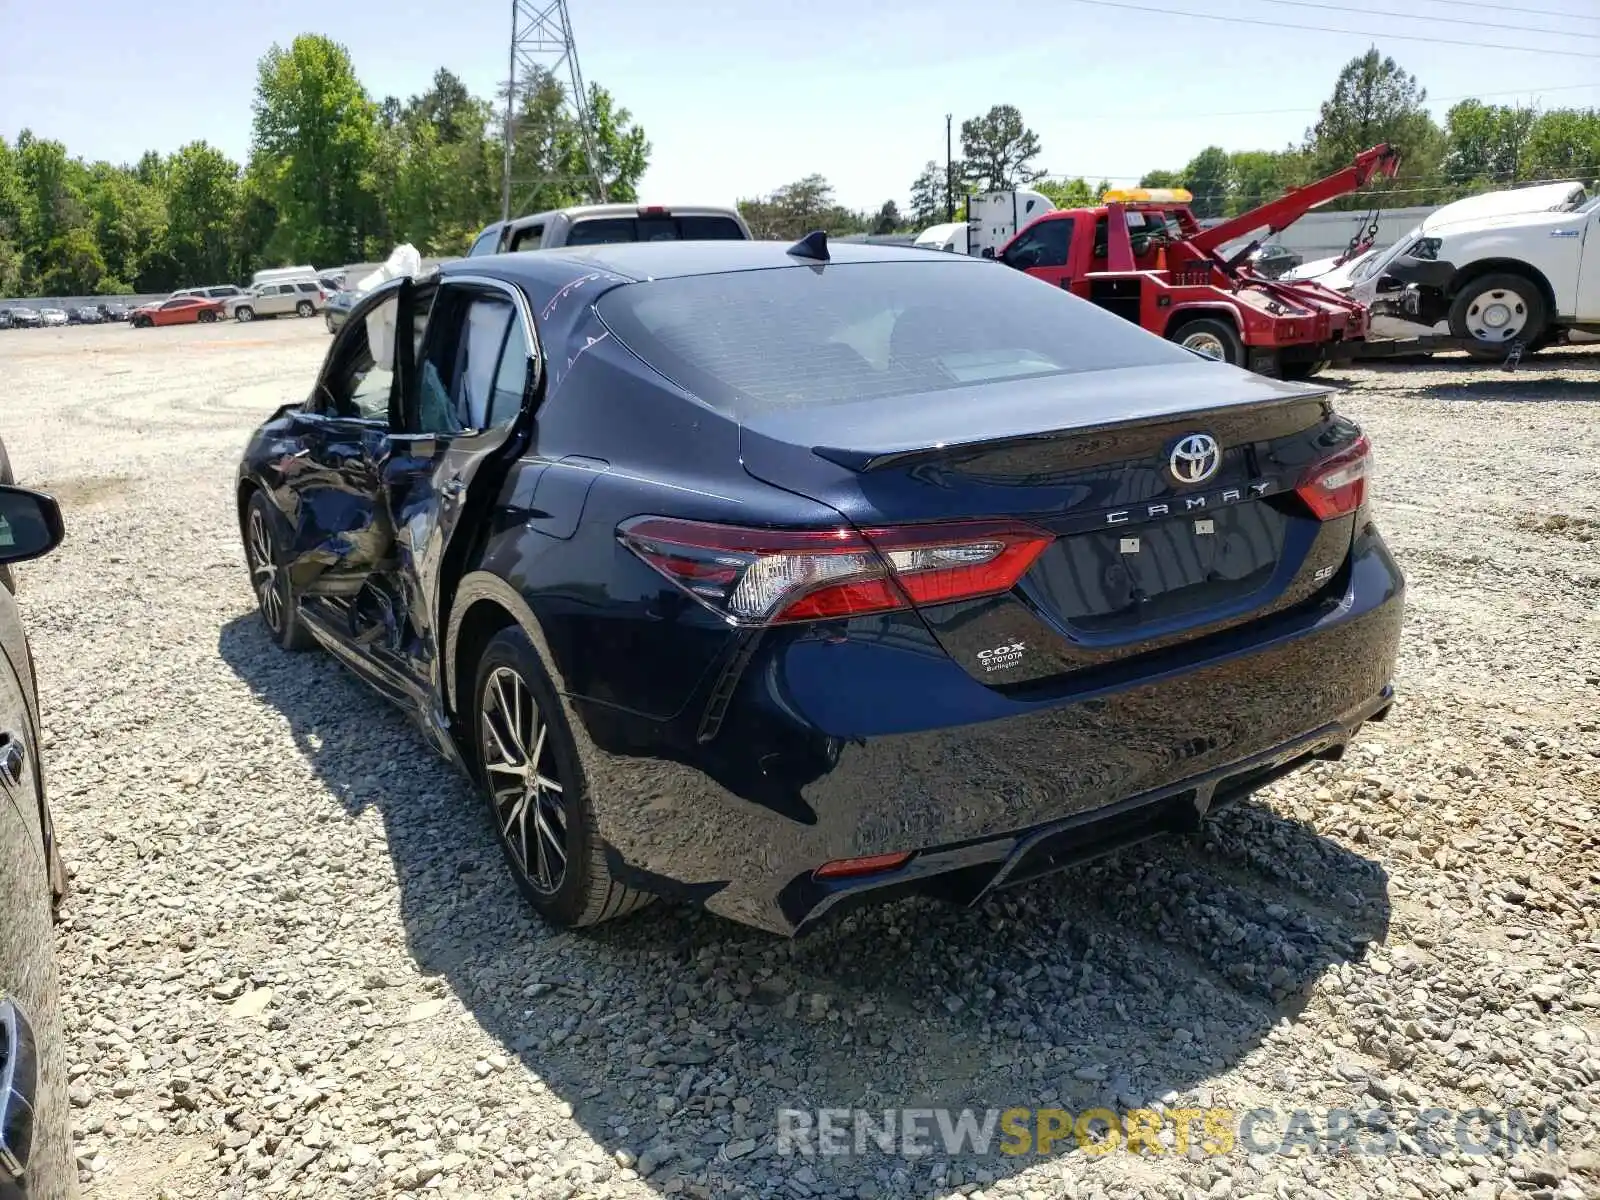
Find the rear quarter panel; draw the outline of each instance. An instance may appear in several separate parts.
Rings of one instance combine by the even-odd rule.
[[[540,330],[550,375],[526,453],[508,474],[500,499],[500,516],[477,559],[481,569],[511,583],[536,617],[553,659],[552,666],[570,694],[661,719],[677,715],[706,674],[730,653],[737,637],[730,626],[667,581],[617,541],[617,527],[632,516],[657,515],[723,522],[824,523],[840,519],[835,510],[752,479],[740,466],[738,426],[667,383],[613,339],[589,308],[569,294],[542,307],[548,318]]]

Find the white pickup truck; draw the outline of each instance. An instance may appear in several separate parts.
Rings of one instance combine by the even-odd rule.
[[[1465,342],[1470,353],[1503,358],[1515,343],[1530,351],[1559,339],[1590,340],[1600,335],[1600,196],[1590,196],[1580,182],[1565,182],[1491,193],[1442,206],[1384,251],[1371,252],[1334,270],[1331,262],[1309,263],[1285,275],[1286,279],[1315,278],[1371,305],[1376,332],[1399,338],[1438,331]]]

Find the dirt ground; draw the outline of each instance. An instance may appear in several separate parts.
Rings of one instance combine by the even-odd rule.
[[[80,1183],[87,1197],[463,1195],[502,1196],[1475,1197],[1600,1195],[1600,348],[1549,350],[1510,373],[1457,358],[1332,372],[1325,379],[1375,442],[1377,515],[1410,581],[1396,709],[1343,759],[1292,775],[1191,838],[1148,845],[969,912],[914,900],[859,914],[794,945],[669,905],[589,934],[551,934],[517,901],[475,797],[404,722],[321,654],[281,655],[255,620],[234,516],[233,475],[248,432],[277,404],[303,396],[330,340],[319,321],[133,331],[122,326],[0,333],[0,429],[20,481],[56,494],[70,533],[58,554],[17,571],[40,674],[48,787],[75,884],[60,931]],[[1052,1154],[784,1155],[775,1137],[780,1110],[826,1107],[1266,1109],[1280,1132],[1297,1109],[1326,1129],[1330,1109],[1398,1113],[1395,1152],[1282,1151],[1275,1132],[1214,1154],[1164,1135],[1159,1154],[1066,1139]],[[1422,1109],[1530,1113],[1541,1144],[1427,1144],[1414,1120]]]

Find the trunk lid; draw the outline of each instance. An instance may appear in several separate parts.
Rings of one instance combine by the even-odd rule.
[[[740,433],[744,466],[757,479],[830,505],[861,529],[936,521],[1013,518],[1046,530],[1055,538],[1011,593],[920,609],[943,648],[986,684],[1009,687],[1075,672],[1125,670],[1131,659],[1167,651],[1310,600],[1333,581],[1348,554],[1354,518],[1318,522],[1293,491],[1306,468],[1357,435],[1354,427],[1334,416],[1324,388],[1287,384],[1207,362],[994,383],[854,404],[787,407],[748,415]]]

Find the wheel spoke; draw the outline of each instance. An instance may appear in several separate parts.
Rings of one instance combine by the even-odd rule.
[[[545,763],[550,745],[550,728],[523,677],[511,667],[497,667],[484,687],[479,716],[484,770],[509,856],[528,885],[541,895],[553,895],[560,889],[568,866],[567,825],[562,786],[556,761]]]

